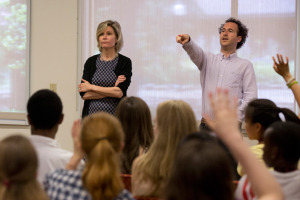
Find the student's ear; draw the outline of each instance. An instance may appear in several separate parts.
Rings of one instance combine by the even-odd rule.
[[[279,159],[280,155],[279,156],[280,153],[278,149],[278,147],[272,147],[271,151],[271,155],[270,155],[272,160],[276,160]]]
[[[61,114],[60,118],[58,122],[58,124],[61,124],[62,123],[64,118],[64,114]]]
[[[124,142],[121,142],[120,148],[120,152],[122,152],[124,148],[125,145]]]
[[[269,167],[273,167],[276,166],[279,160],[280,155],[279,154],[278,148],[275,146],[273,146],[269,144],[267,144],[267,140],[263,149],[264,153],[263,154],[263,159],[265,162]]]
[[[31,124],[32,126],[32,122],[28,114],[27,116],[27,120],[30,126]]]
[[[262,125],[260,123],[256,122],[255,124],[255,128],[256,132],[261,132],[262,130]]]
[[[260,141],[262,139],[263,135],[262,132],[263,134],[262,125],[260,123],[256,122],[255,124],[254,122],[255,137],[256,139]]]

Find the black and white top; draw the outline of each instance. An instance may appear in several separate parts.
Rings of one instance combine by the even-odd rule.
[[[110,85],[107,87],[114,87],[115,82],[118,76],[123,75],[127,78],[124,82],[120,83],[116,86],[122,90],[124,96],[126,96],[128,88],[131,82],[132,72],[132,64],[130,58],[127,57],[119,53],[117,58],[111,61],[100,61],[100,54],[95,55],[87,59],[85,64],[82,78],[87,81],[93,84],[93,78],[100,75],[97,79],[102,79],[99,82],[100,86],[106,87],[100,84],[105,84]],[[116,106],[115,102],[119,102],[121,100],[118,98],[111,98],[117,101],[112,101],[101,99],[102,102],[97,105],[100,107],[97,107],[98,111],[106,111],[107,107],[112,108],[108,110],[116,110]],[[95,100],[85,100],[82,112],[82,118],[92,113],[97,111],[94,110],[90,111],[90,108],[94,109],[94,107],[90,107],[90,103]],[[102,68],[98,70],[104,70],[104,72],[97,72],[98,75],[95,75],[98,68]],[[110,62],[117,63],[116,66],[112,67]],[[85,96],[85,92],[80,92],[81,97]],[[109,82],[109,77],[113,77]],[[106,105],[111,103],[113,105]],[[114,111],[110,111],[111,114]],[[102,109],[102,104],[104,106]],[[96,66],[99,65],[99,67]]]
[[[50,200],[86,200],[92,200],[90,193],[84,188],[82,180],[82,175],[83,169],[81,166],[79,169],[75,170],[58,169],[47,175],[45,180],[44,183],[44,187],[47,194]],[[124,188],[114,200],[134,200],[130,192],[125,189]]]
[[[93,76],[91,83],[92,84],[99,86],[106,87],[114,87],[117,77],[115,73],[114,72],[116,66],[118,62],[118,56],[112,60],[108,61],[104,61],[100,59],[100,55],[97,59],[96,64],[96,71]],[[98,99],[96,100],[92,100],[89,105],[89,115],[94,113],[97,112],[102,111],[107,112],[111,114],[114,114],[117,106],[120,100],[119,98],[107,97],[105,98]]]

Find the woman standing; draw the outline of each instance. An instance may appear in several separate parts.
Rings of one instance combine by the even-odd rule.
[[[120,25],[117,21],[107,20],[99,24],[97,29],[96,36],[99,50],[101,53],[88,58],[84,66],[82,81],[78,86],[79,91],[82,99],[85,100],[82,114],[82,118],[95,112],[104,111],[113,114],[121,98],[126,95],[126,92],[131,82],[132,70],[131,59],[119,53],[123,45],[123,39]]]

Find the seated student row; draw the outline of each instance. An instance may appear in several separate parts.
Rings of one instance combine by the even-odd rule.
[[[56,133],[58,126],[55,126],[60,123],[61,123],[62,119],[61,121],[62,117],[61,118],[62,114],[58,114],[60,115],[56,115],[58,116],[58,120],[54,123],[55,125],[53,130],[55,130],[54,132]],[[169,106],[162,106],[160,107],[165,107],[165,110],[169,110],[166,108]],[[158,119],[159,108],[158,109],[157,113],[157,117]],[[168,102],[170,103],[165,103],[166,105],[171,103],[173,101]],[[170,122],[169,124],[173,124],[171,123],[175,124],[174,122]],[[190,110],[188,109],[181,109],[184,110]],[[49,119],[52,119],[50,118],[52,117],[48,116]],[[188,106],[188,104],[186,108],[190,107]],[[184,104],[184,102],[180,102],[182,103]],[[78,163],[76,162],[80,160],[80,159],[75,162]],[[53,128],[52,126],[50,129]],[[178,109],[180,106],[177,108]],[[195,120],[190,120],[193,121]],[[177,101],[179,102],[181,101]],[[171,105],[170,107],[172,107]],[[183,105],[182,107],[184,107]],[[163,111],[162,113],[164,113]]]
[[[120,177],[119,160],[119,154],[122,148],[123,138],[123,134],[121,125],[115,117],[105,113],[100,113],[91,116],[85,119],[82,124],[82,129],[79,120],[74,123],[72,132],[74,140],[74,154],[66,168],[74,170],[59,169],[47,176],[45,183],[45,189],[48,195],[52,199],[64,199],[69,197],[73,198],[88,199],[92,198],[95,199],[105,196],[110,199],[118,198],[129,199],[133,199],[129,192],[123,189]],[[182,101],[170,101],[162,103],[159,107],[157,113],[158,129],[161,121],[166,122],[158,116],[161,111],[169,111],[169,116],[175,113],[177,117],[184,116],[188,116],[183,113],[174,111],[184,110],[188,113],[193,113],[188,105]],[[280,189],[278,190],[276,183],[272,181],[272,177],[266,176],[266,185],[271,184],[273,189],[271,190],[266,186],[257,189],[259,197],[265,194],[280,196]],[[76,169],[78,164],[83,156],[83,152],[85,152],[87,159],[85,166]],[[230,142],[223,136],[222,138],[229,147],[235,144]],[[239,152],[248,151],[244,146],[238,147]],[[255,164],[256,160],[252,160],[254,168],[261,165]],[[248,178],[252,179],[251,170]],[[266,170],[261,164],[262,170]],[[169,173],[172,174],[172,166]],[[197,130],[192,130],[188,132],[194,132]],[[234,119],[230,122],[237,122]],[[150,149],[155,146],[155,141],[153,145]],[[235,127],[228,123],[230,127]],[[220,132],[216,128],[216,133]],[[192,119],[189,121],[197,121]],[[236,158],[240,158],[238,154]],[[242,164],[245,161],[241,160]],[[257,181],[254,177],[254,182]],[[246,172],[248,167],[247,165]]]

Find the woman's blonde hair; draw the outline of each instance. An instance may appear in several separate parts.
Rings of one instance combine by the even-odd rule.
[[[48,199],[45,193],[36,179],[37,172],[38,166],[38,160],[36,152],[30,141],[26,137],[19,135],[15,135],[7,137],[0,142],[0,200],[15,200],[20,199],[24,200],[39,199],[43,200]]]
[[[101,33],[103,33],[108,26],[112,27],[116,36],[117,41],[116,42],[115,46],[115,50],[117,53],[120,52],[120,51],[123,46],[123,38],[120,24],[117,21],[107,20],[103,22],[102,22],[98,25],[96,33],[97,47],[98,47],[100,52],[102,52],[102,48],[100,43],[99,42],[99,37]]]
[[[120,164],[120,155],[117,153],[121,151],[124,135],[120,122],[113,116],[107,113],[101,112],[85,117],[82,123],[81,141],[83,150],[87,156],[87,161],[84,169],[82,178],[84,186],[90,193],[93,199],[114,199],[121,191],[124,187],[121,179]]]
[[[137,168],[139,169],[140,175],[138,172],[137,176],[144,176],[144,178],[149,178],[155,186],[154,191],[151,191],[152,194],[157,194],[162,186],[167,177],[169,177],[175,154],[175,151],[180,140],[185,136],[198,130],[196,119],[193,111],[189,104],[181,100],[172,100],[161,103],[158,107],[156,115],[157,125],[157,131],[158,133],[154,141],[149,150],[146,154],[142,156],[137,164]]]

